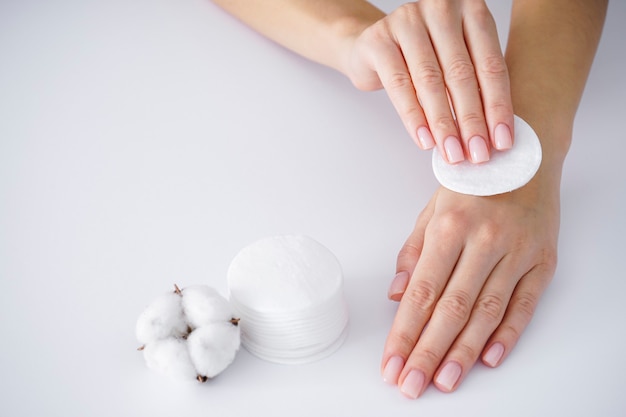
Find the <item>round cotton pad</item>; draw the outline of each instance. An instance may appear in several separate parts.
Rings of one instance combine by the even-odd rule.
[[[242,249],[232,261],[228,271],[228,283],[231,303],[241,318],[242,343],[249,352],[263,359],[283,364],[306,363],[325,357],[337,349],[345,338],[348,319],[347,308],[343,294],[343,279],[341,267],[335,256],[325,247],[309,237],[298,235],[288,235],[265,238]]]
[[[448,164],[436,148],[432,152],[432,165],[435,176],[441,185],[451,190],[459,193],[480,196],[494,195],[512,191],[525,185],[533,178],[541,163],[542,153],[540,141],[531,126],[518,116],[514,116],[514,126],[515,136],[513,148],[505,151],[493,151],[488,162],[480,164],[476,164],[466,161],[456,164]]]

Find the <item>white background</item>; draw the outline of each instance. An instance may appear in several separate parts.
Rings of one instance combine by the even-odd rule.
[[[625,416],[626,275],[624,271],[626,224],[626,134],[624,129],[626,84],[626,2],[611,1],[605,31],[578,115],[573,146],[564,171],[560,263],[553,282],[517,348],[500,368],[493,370],[478,364],[455,394],[444,394],[430,387],[419,401],[410,401],[380,380],[379,358],[396,306],[385,298],[398,252],[416,217],[437,186],[430,168],[430,156],[412,144],[383,92],[360,93],[341,75],[305,60],[259,36],[206,0],[1,0],[0,13],[0,415],[5,416],[322,416],[400,416],[404,415],[473,416]],[[241,350],[234,365],[208,384],[178,384],[148,370],[137,348],[133,327],[138,314],[157,295],[179,285],[206,283],[226,292],[226,271],[233,256],[244,246],[264,236],[291,232],[309,234],[333,251],[342,263],[351,318],[350,337],[332,357],[305,366],[284,366],[267,363]],[[510,1],[490,1],[503,41],[506,37]],[[388,12],[401,3],[394,1],[381,4]]]

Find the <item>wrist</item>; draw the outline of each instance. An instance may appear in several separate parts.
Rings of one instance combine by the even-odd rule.
[[[533,129],[537,135],[541,143],[542,151],[542,165],[546,165],[561,170],[563,165],[571,143],[573,124],[573,119],[559,119],[554,112],[547,112],[526,111],[525,108],[521,108],[514,106],[516,114],[525,120]]]

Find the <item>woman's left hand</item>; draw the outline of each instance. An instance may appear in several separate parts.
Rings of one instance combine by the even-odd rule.
[[[399,254],[397,262],[397,274],[390,288],[389,298],[401,301],[385,346],[382,365],[383,379],[392,384],[398,384],[403,394],[416,399],[432,380],[439,389],[446,392],[455,390],[480,356],[487,366],[496,367],[507,356],[530,321],[540,296],[553,276],[556,264],[559,221],[558,180],[542,181],[539,174],[532,182],[517,191],[490,197],[478,197],[458,194],[443,188],[439,189],[419,217],[415,227]]]

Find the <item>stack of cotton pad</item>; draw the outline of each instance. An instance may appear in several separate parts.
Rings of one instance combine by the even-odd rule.
[[[513,148],[505,151],[493,151],[488,162],[481,164],[476,164],[466,161],[453,165],[446,162],[436,148],[433,151],[432,161],[433,171],[440,184],[453,191],[465,194],[484,196],[499,194],[520,188],[531,180],[539,168],[542,158],[541,144],[534,130],[521,118],[515,115],[514,122],[515,139]]]
[[[306,236],[288,235],[265,238],[241,250],[232,261],[228,271],[228,283],[231,303],[240,317],[242,343],[249,352],[263,359],[277,363],[292,364],[311,362],[329,355],[339,347],[345,338],[348,320],[347,306],[343,295],[342,270],[335,256],[326,247]]]

